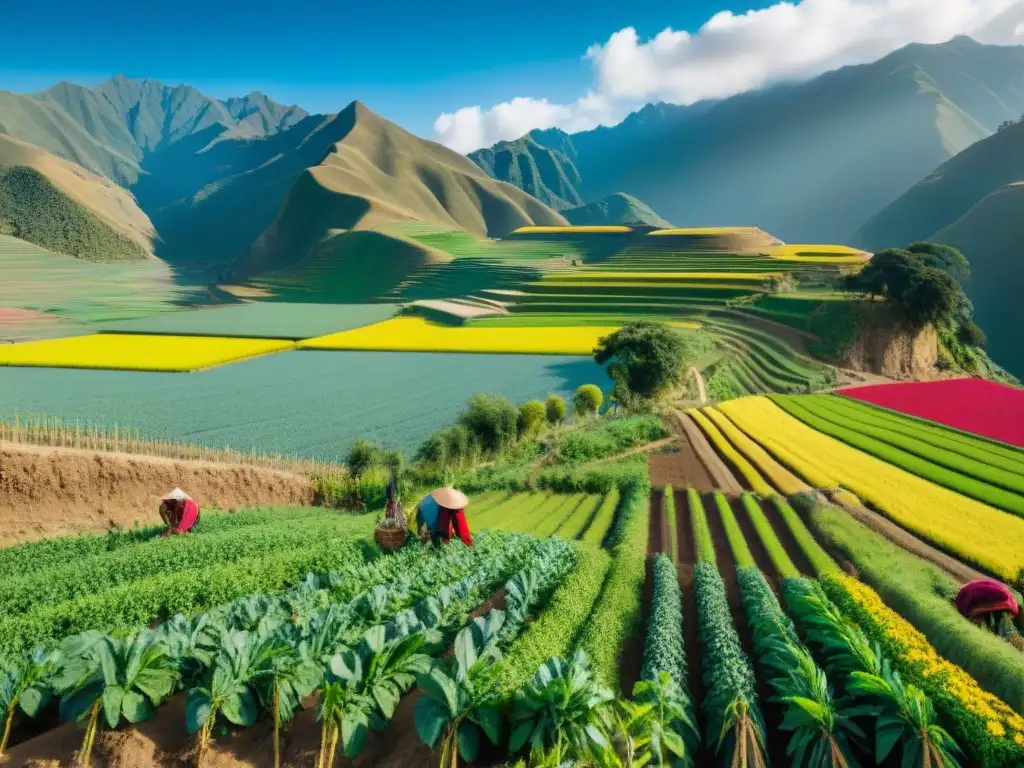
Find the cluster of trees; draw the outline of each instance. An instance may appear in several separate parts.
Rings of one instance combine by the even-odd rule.
[[[500,456],[515,448],[521,441],[535,438],[544,428],[564,423],[568,410],[567,402],[560,396],[552,393],[545,401],[531,400],[517,406],[504,396],[487,393],[475,393],[453,426],[432,433],[420,446],[416,455],[417,460],[434,466],[461,467],[482,458]],[[592,384],[584,384],[577,389],[572,400],[573,412],[577,418],[590,418],[597,415],[604,402],[604,396],[600,388]]]
[[[1012,126],[1020,123],[1024,123],[1024,114],[1017,120],[1007,120],[997,126],[997,132],[1004,130]]]
[[[649,407],[651,403],[682,382],[684,375],[685,346],[680,335],[670,327],[660,323],[645,321],[629,324],[600,340],[594,354],[595,361],[601,365],[606,365],[608,374],[614,383],[611,399],[628,410],[637,410]]]

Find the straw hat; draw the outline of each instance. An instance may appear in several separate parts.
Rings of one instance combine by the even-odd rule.
[[[440,488],[433,491],[430,495],[439,506],[449,509],[462,509],[469,505],[469,499],[461,492],[452,488]]]
[[[161,501],[168,501],[173,500],[180,501],[184,501],[190,498],[186,493],[179,488],[175,488],[175,489],[161,497]]]

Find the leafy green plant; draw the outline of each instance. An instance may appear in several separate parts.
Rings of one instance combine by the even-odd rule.
[[[41,646],[35,649],[15,666],[8,669],[0,677],[0,708],[3,712],[4,724],[0,744],[0,756],[4,753],[10,736],[15,715],[19,709],[30,718],[34,718],[52,697],[51,682],[63,655],[58,650]]]
[[[744,652],[733,624],[724,584],[715,566],[703,560],[696,565],[693,572],[697,606],[698,638],[702,654],[703,676],[707,692],[702,706],[707,717],[706,741],[716,754],[736,765],[759,767],[766,765],[765,727],[757,702],[753,670],[750,661]]]
[[[500,738],[501,714],[495,706],[496,689],[489,667],[502,656],[497,644],[499,632],[504,622],[504,613],[493,609],[487,616],[476,619],[456,635],[453,659],[434,662],[429,671],[418,676],[418,685],[427,694],[416,703],[415,718],[417,732],[424,743],[433,748],[441,742],[440,765],[444,768],[456,768],[460,756],[467,761],[473,761],[478,754],[483,734],[495,745]]]
[[[584,652],[578,651],[571,661],[558,657],[550,659],[539,668],[531,681],[516,697],[511,715],[512,731],[509,742],[509,751],[513,754],[529,745],[531,758],[540,758],[545,755],[557,761],[598,759],[603,761],[612,749],[613,713],[614,694],[598,682]]]
[[[755,567],[737,568],[738,581],[744,610],[752,633],[756,657],[776,695],[776,700],[786,707],[781,729],[792,732],[787,753],[793,756],[793,768],[845,768],[856,763],[855,748],[865,735],[853,719],[860,712],[847,700],[835,701],[826,675],[800,641],[795,629],[783,611],[762,573]]]
[[[676,567],[666,555],[660,553],[654,557],[652,565],[653,583],[650,612],[644,650],[641,679],[647,681],[656,680],[663,671],[681,684],[686,680],[687,666],[682,629],[683,618],[681,594]]]
[[[273,722],[274,768],[280,768],[281,755],[280,748],[280,726],[291,719],[304,697],[309,696],[321,681],[323,671],[317,662],[303,655],[298,640],[280,632],[274,634],[271,639],[272,644],[266,651],[258,673],[254,676],[257,692],[264,708],[269,709]]]
[[[60,673],[54,680],[54,688],[61,692],[60,711],[63,720],[85,720],[86,730],[79,754],[79,760],[83,766],[88,767],[101,713],[109,728],[116,728],[123,718],[133,723],[145,721],[152,715],[154,707],[163,702],[174,689],[177,675],[165,645],[149,632],[121,640],[94,633],[86,633],[66,642],[62,649],[64,658]]]
[[[566,410],[566,405],[564,400],[560,395],[550,394],[545,401],[545,412],[548,423],[555,427],[564,421]]]
[[[694,754],[700,742],[689,698],[679,683],[667,671],[660,671],[654,679],[638,681],[633,693],[635,701],[620,700],[619,707],[618,733],[625,738],[625,766],[670,765],[686,767],[694,765]]]
[[[376,705],[373,699],[363,689],[364,675],[361,656],[351,649],[331,657],[320,691],[318,718],[321,723],[321,740],[316,767],[333,766],[336,747],[340,742],[343,755],[351,759],[356,757],[364,747]]]

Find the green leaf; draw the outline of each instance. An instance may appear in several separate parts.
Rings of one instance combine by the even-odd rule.
[[[124,694],[121,706],[121,710],[125,718],[132,723],[138,723],[149,719],[152,715],[153,709],[147,697],[135,691],[129,691]]]
[[[50,694],[48,690],[41,688],[32,686],[24,689],[19,699],[19,705],[23,712],[31,718],[35,718],[41,709],[50,700]]]
[[[225,718],[236,725],[248,727],[255,723],[259,713],[259,709],[254,697],[250,691],[246,689],[240,693],[231,694],[225,697],[221,710]]]
[[[90,709],[94,703],[102,694],[102,683],[95,682],[75,691],[68,695],[61,698],[60,705],[60,716],[62,721],[66,722],[81,719]]]
[[[480,728],[474,723],[468,720],[465,720],[460,723],[457,736],[459,753],[466,762],[472,762],[476,757],[479,751],[481,741],[480,732]]]
[[[899,722],[879,722],[876,729],[875,761],[880,763],[887,757],[894,747],[900,740],[903,734],[903,725]]]
[[[501,712],[497,709],[493,707],[479,707],[472,712],[471,717],[481,728],[492,744],[498,744],[500,737],[502,718]]]
[[[193,734],[199,731],[212,714],[212,702],[206,693],[199,689],[193,689],[188,692],[185,705],[186,725],[188,733]]]
[[[392,718],[400,700],[399,695],[387,685],[378,685],[373,687],[371,693],[373,698],[383,717],[388,720]]]
[[[364,747],[369,730],[366,716],[363,712],[347,713],[342,720],[340,738],[343,754],[350,759],[357,757]]]
[[[514,754],[524,747],[532,735],[535,725],[533,720],[529,720],[519,724],[514,728],[511,734],[509,742],[509,752]]]
[[[448,715],[454,716],[458,711],[458,690],[457,683],[449,677],[445,673],[440,667],[435,666],[426,674],[418,677],[418,684],[428,695],[446,707]]]
[[[421,740],[432,749],[436,746],[449,722],[448,713],[442,703],[435,698],[424,696],[418,701],[415,709],[414,718],[417,731]]]
[[[102,705],[106,721],[111,729],[116,728],[121,718],[121,707],[123,698],[125,693],[124,689],[117,685],[113,685],[105,688],[102,695]]]

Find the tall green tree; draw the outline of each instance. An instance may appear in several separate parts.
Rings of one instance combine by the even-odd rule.
[[[613,333],[600,339],[594,354],[595,362],[606,365],[609,376],[616,383],[617,399],[626,394],[648,399],[657,397],[683,380],[684,345],[678,333],[665,324],[644,321],[627,325]]]

